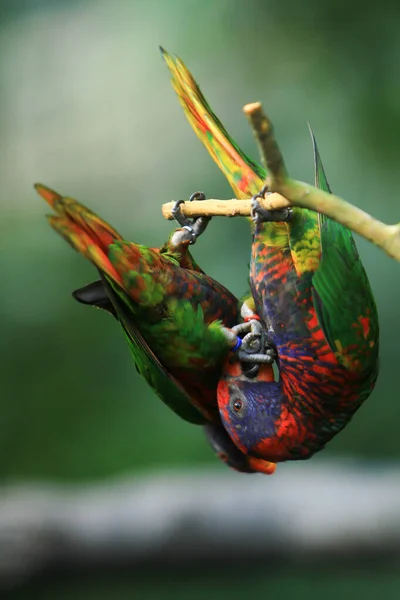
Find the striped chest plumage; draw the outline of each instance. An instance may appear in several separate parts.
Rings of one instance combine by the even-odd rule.
[[[265,224],[258,227],[254,234],[250,272],[250,279],[257,312],[267,327],[268,333],[277,350],[279,371],[280,411],[275,421],[274,434],[266,436],[255,445],[255,452],[274,461],[307,458],[318,450],[346,425],[350,418],[370,392],[376,378],[376,370],[350,370],[341,363],[328,341],[317,315],[312,281],[318,262],[313,270],[306,268],[301,269],[294,259],[293,250],[285,241],[284,228],[290,233],[290,225],[279,225],[282,230],[279,245],[275,245],[269,234],[274,224]],[[276,402],[276,388],[271,388],[270,402]],[[319,254],[315,252],[315,262],[320,260]],[[268,391],[263,398],[268,402]],[[355,308],[355,322],[357,313]]]

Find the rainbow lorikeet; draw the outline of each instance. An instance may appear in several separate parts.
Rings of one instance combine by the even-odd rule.
[[[137,368],[160,398],[183,419],[196,424],[208,425],[207,436],[216,453],[220,453],[222,427],[217,404],[216,389],[223,362],[237,337],[224,328],[235,325],[239,318],[240,303],[227,289],[201,271],[187,248],[193,236],[179,235],[179,229],[160,250],[125,241],[118,232],[79,202],[62,196],[39,183],[35,188],[56,213],[48,217],[50,225],[76,250],[92,262],[99,272],[101,279],[75,292],[74,296],[81,302],[96,306],[114,315],[120,323]],[[270,472],[271,466],[247,456],[238,462],[238,450],[227,437],[224,460],[238,470]]]
[[[252,247],[250,278],[252,291],[258,313],[268,329],[268,334],[277,351],[280,382],[267,382],[249,378],[228,359],[218,389],[218,399],[223,424],[236,445],[243,451],[274,462],[309,458],[342,430],[373,390],[378,374],[379,330],[377,311],[372,291],[350,230],[328,217],[306,209],[293,208],[289,222],[278,225],[267,221],[257,198],[252,202],[256,225]],[[316,144],[313,136],[317,187],[330,192]]]
[[[271,381],[269,372],[262,365],[255,377],[248,377],[239,361],[232,357],[228,358],[218,388],[218,399],[223,423],[232,440],[242,451],[272,461],[308,458],[343,428],[373,389],[378,373],[379,326],[377,312],[372,292],[350,231],[332,220],[309,210],[294,208],[288,222],[262,222],[271,218],[283,221],[289,214],[265,215],[255,199],[254,208],[257,225],[254,231],[250,276],[255,309],[262,319],[278,354],[279,382]],[[252,161],[240,150],[211,109],[190,72],[180,60],[162,51],[172,75],[172,83],[192,127],[226,177],[238,198],[256,196],[264,184],[266,172]],[[329,188],[314,140],[316,184],[328,192]]]

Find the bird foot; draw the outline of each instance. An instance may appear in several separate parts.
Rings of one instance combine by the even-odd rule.
[[[211,218],[203,216],[192,219],[186,218],[183,214],[179,206],[186,201],[182,200],[178,200],[174,205],[171,212],[175,220],[177,221],[184,231],[182,233],[182,242],[185,241],[184,237],[188,235],[190,240],[189,243],[194,244],[199,236],[204,232]],[[189,197],[189,202],[196,200],[198,201],[207,199],[203,192],[195,192]]]
[[[232,328],[233,333],[237,335],[241,342],[236,349],[240,361],[247,366],[246,373],[249,377],[249,373],[256,375],[260,364],[271,364],[277,359],[277,353],[261,323],[257,315],[253,314],[252,316],[247,316],[245,322],[237,325]],[[238,336],[244,336],[241,338]]]
[[[285,208],[272,210],[268,210],[262,207],[260,203],[260,199],[271,193],[268,188],[268,186],[264,186],[261,191],[252,198],[251,209],[251,215],[255,224],[258,225],[264,222],[269,222],[273,221],[278,222],[285,222],[290,221],[292,214],[292,208]]]

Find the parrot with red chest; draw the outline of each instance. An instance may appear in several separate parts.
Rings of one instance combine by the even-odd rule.
[[[74,297],[80,302],[97,307],[111,314],[119,321],[137,369],[161,399],[184,420],[205,426],[207,439],[217,454],[231,467],[240,471],[270,473],[276,466],[242,453],[232,442],[221,423],[216,396],[216,389],[223,362],[238,338],[229,328],[237,323],[241,303],[223,286],[205,274],[197,265],[187,248],[205,228],[208,219],[199,218],[183,229],[178,229],[160,249],[150,248],[124,240],[120,234],[98,216],[76,200],[64,197],[47,187],[37,183],[36,190],[55,212],[47,217],[50,225],[77,251],[94,264],[100,275],[100,279],[74,292]]]
[[[379,333],[378,316],[373,294],[350,231],[333,220],[306,209],[262,211],[257,198],[266,178],[266,172],[242,152],[213,112],[192,75],[180,59],[161,50],[171,73],[173,86],[190,124],[228,180],[237,198],[254,197],[253,206],[254,220],[250,278],[255,307],[277,352],[279,381],[272,381],[264,364],[251,377],[236,356],[227,357],[218,389],[218,399],[223,425],[235,444],[243,453],[274,462],[307,458],[319,450],[345,426],[373,389],[378,375]],[[313,137],[317,187],[330,192],[315,142]]]
[[[309,458],[345,427],[357,410],[372,392],[378,375],[379,334],[378,315],[372,291],[350,230],[332,219],[310,210],[294,207],[287,223],[277,225],[269,221],[256,196],[253,200],[253,213],[256,224],[251,253],[250,281],[257,312],[267,328],[269,337],[278,352],[279,382],[266,382],[250,378],[228,358],[218,388],[218,399],[222,421],[233,441],[244,452],[276,462]],[[315,140],[313,135],[316,176],[315,186],[330,192]]]

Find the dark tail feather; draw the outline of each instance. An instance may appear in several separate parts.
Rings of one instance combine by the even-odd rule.
[[[102,280],[98,280],[72,292],[73,297],[79,302],[83,304],[93,306],[107,312],[116,318],[117,318],[116,312],[108,296],[105,284]]]

